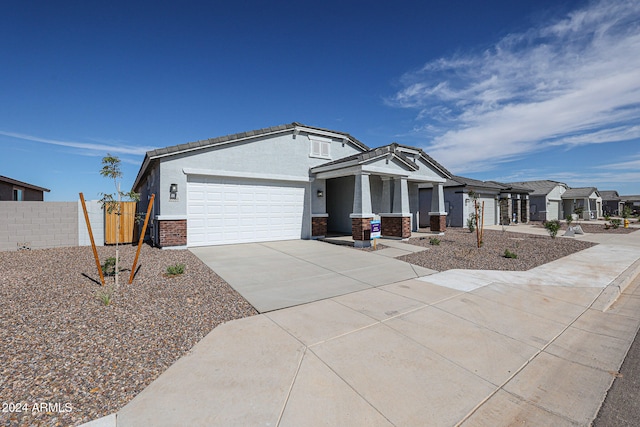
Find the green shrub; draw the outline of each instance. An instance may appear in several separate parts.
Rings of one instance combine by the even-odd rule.
[[[96,293],[96,297],[104,306],[108,306],[111,304],[113,297],[114,291],[113,287],[109,286],[102,286]]]
[[[432,245],[436,245],[436,246],[440,245],[441,241],[440,239],[433,237],[429,239],[429,243]]]
[[[110,257],[105,260],[105,263],[101,265],[102,270],[104,275],[108,276],[112,276],[115,275],[115,271],[116,259],[115,257]]]
[[[170,276],[174,276],[183,274],[185,269],[185,265],[183,264],[178,264],[180,263],[169,266],[166,270],[166,274]]]
[[[611,219],[610,222],[611,228],[616,229],[620,227],[622,223],[622,220],[618,218],[613,218],[615,219]]]
[[[472,214],[471,215],[467,220],[467,226],[470,232],[474,232],[476,223],[475,216],[476,215]]]
[[[605,214],[604,217],[605,221],[609,221],[611,217],[610,216],[609,214]]]
[[[629,206],[625,206],[621,214],[622,218],[627,219],[632,214],[631,209]]]
[[[557,234],[560,229],[560,222],[557,220],[552,220],[548,221],[545,221],[544,224],[545,229],[548,231],[549,235],[553,238],[555,238]]]
[[[516,259],[517,259],[518,256],[517,255],[515,252],[512,252],[507,249],[505,249],[504,256],[505,258]]]
[[[571,226],[572,221],[573,223],[573,218],[572,214],[567,214],[566,219],[567,225],[570,226]]]

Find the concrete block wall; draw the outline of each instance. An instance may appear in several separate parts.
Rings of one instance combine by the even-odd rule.
[[[34,201],[26,202],[0,201],[0,251],[15,250],[24,247],[35,249],[90,245],[87,229],[80,202],[44,202]],[[104,221],[101,207],[97,201],[89,201],[87,205],[93,229],[94,236],[97,245],[104,245]]]
[[[104,237],[105,233],[104,224],[104,213],[101,205],[98,200],[85,201],[85,202],[90,222],[95,244],[98,246],[104,246]],[[91,243],[83,211],[81,202],[77,201],[78,219],[78,233],[79,237],[78,242],[78,246],[90,246]]]

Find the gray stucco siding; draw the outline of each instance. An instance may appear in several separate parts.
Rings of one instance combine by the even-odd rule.
[[[237,176],[244,175],[258,179],[295,179],[301,182],[309,180],[309,168],[330,161],[326,159],[310,157],[311,142],[306,135],[298,135],[294,138],[292,134],[283,135],[260,138],[218,146],[194,152],[184,153],[161,159],[160,194],[162,208],[160,214],[164,216],[186,215],[186,195],[187,177],[184,170],[195,170],[205,174],[219,174],[223,176],[227,173]],[[332,141],[330,151],[332,159],[344,157],[360,151],[341,141]],[[175,201],[169,199],[169,186],[173,183],[178,184],[178,197]],[[317,183],[311,187],[317,191]]]

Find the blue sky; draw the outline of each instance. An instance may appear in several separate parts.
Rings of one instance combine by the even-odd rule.
[[[557,0],[324,1],[138,2],[35,1],[3,2],[0,6],[0,174],[51,189],[44,200],[77,200],[79,191],[88,199],[97,199],[100,192],[113,192],[112,183],[99,175],[100,160],[108,152],[123,159],[123,189],[129,189],[147,150],[297,121],[305,124],[348,132],[371,147],[397,142],[420,147],[454,173],[478,179],[508,181],[554,179],[575,186],[595,186],[602,190],[615,189],[622,194],[640,194],[640,3],[636,0],[576,1]]]

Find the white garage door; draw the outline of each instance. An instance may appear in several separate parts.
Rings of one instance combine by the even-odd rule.
[[[480,207],[484,201],[484,226],[492,225],[496,225],[496,203],[494,198],[479,197],[478,200]]]
[[[231,178],[190,177],[187,189],[187,246],[199,246],[281,240],[296,239],[301,238],[301,234],[304,204],[304,184],[278,182],[261,180],[247,180]]]

